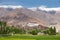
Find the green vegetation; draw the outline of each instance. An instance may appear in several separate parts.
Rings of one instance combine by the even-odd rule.
[[[13,29],[14,33],[15,34],[25,34],[27,32],[23,29],[22,29],[14,27],[14,31]]]
[[[12,26],[7,26],[7,23],[2,21],[0,21],[0,34],[9,34],[13,33],[14,34],[24,34],[26,32],[24,31],[26,30],[22,29]]]
[[[0,40],[60,40],[60,35],[50,35],[52,36],[46,35],[33,35],[35,36],[31,35],[27,34],[28,35],[24,34],[26,35],[23,34],[19,35],[21,34],[16,34],[12,36],[2,36],[1,35]]]
[[[13,26],[7,26],[6,22],[0,21],[0,40],[60,40],[60,35],[57,35],[56,32],[56,28],[55,27],[53,28],[51,27],[43,31],[43,30],[38,29],[28,30],[28,34],[26,34],[27,31],[22,28],[18,28]],[[44,33],[44,35],[40,35],[42,34],[38,35],[36,35],[40,32]],[[47,34],[49,35],[46,35]],[[50,37],[50,35],[51,35],[51,36]]]
[[[38,35],[36,34],[42,31],[38,29],[32,29],[34,30],[30,30],[29,33],[33,35]]]
[[[57,33],[56,32],[56,28],[54,26],[53,28],[51,27],[49,28],[48,29],[43,31],[43,33],[50,35],[56,35]]]
[[[0,21],[0,34],[26,34],[24,33],[28,32],[29,34],[36,35],[43,30],[37,29],[29,30],[27,31],[23,29],[22,28],[18,28],[13,26],[7,26],[7,23],[2,21]],[[50,35],[56,35],[56,28],[54,27],[55,28],[50,27],[52,28],[48,28],[48,29],[43,31],[43,33]]]

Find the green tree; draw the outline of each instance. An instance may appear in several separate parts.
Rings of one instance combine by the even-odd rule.
[[[56,28],[54,26],[54,35],[56,35]]]
[[[6,26],[6,22],[2,21],[0,21],[0,33],[1,35],[4,31]]]
[[[43,31],[44,34],[52,35],[56,35],[56,28],[54,26],[53,28],[51,27],[49,28],[48,29]]]
[[[0,34],[8,34],[13,33],[18,34],[16,33],[21,34],[25,33],[25,30],[24,29],[20,29],[16,27],[12,26],[7,26],[7,23],[3,21],[0,21]]]
[[[49,35],[56,35],[56,28],[54,26],[52,29],[52,26],[49,30]]]

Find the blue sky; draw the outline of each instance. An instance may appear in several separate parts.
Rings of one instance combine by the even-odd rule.
[[[0,5],[21,5],[25,7],[37,7],[43,5],[49,7],[60,7],[60,0],[0,0]]]

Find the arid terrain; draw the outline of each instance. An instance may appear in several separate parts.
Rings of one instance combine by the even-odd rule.
[[[48,27],[50,25],[55,25],[58,30],[59,30],[60,26],[59,28],[60,24],[60,17],[59,19],[60,15],[60,11],[59,10],[55,11],[56,10],[47,11],[39,9],[38,8],[35,10],[30,9],[22,7],[21,8],[17,8],[13,9],[14,8],[8,8],[10,7],[6,8],[0,7],[0,20],[2,21],[6,21],[8,23],[6,24],[17,26],[18,24],[18,26],[22,24],[32,23],[36,23],[41,25],[44,26]]]

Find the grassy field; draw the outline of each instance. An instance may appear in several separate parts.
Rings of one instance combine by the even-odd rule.
[[[0,40],[60,40],[60,35],[51,36],[47,35],[33,35],[35,36],[31,35],[21,35],[23,34],[20,35],[16,34],[18,35],[8,36],[0,36]]]

